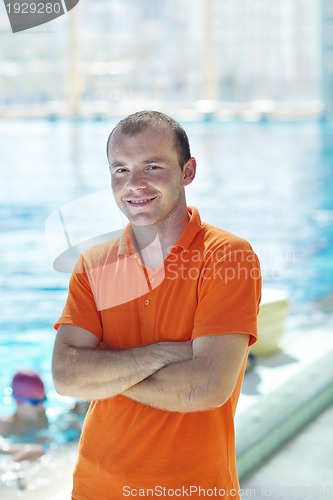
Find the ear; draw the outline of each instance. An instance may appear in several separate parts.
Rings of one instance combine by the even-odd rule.
[[[196,161],[194,157],[191,157],[184,166],[182,174],[182,185],[185,186],[189,185],[194,179],[196,174]]]

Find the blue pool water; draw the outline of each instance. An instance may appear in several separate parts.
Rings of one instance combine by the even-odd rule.
[[[189,201],[199,207],[203,219],[249,239],[261,259],[265,286],[288,290],[292,304],[292,313],[296,315],[304,312],[308,307],[333,293],[333,130],[315,122],[294,124],[229,122],[231,123],[184,123],[192,145],[192,153],[198,160],[197,180],[188,189]],[[50,407],[66,404],[66,400],[57,397],[53,390],[50,372],[51,354],[54,336],[52,324],[61,312],[66,296],[69,275],[55,272],[52,268],[45,236],[45,221],[52,211],[69,202],[107,188],[110,182],[105,152],[106,139],[114,123],[106,121],[93,122],[47,121],[0,121],[0,155],[1,159],[0,206],[1,221],[0,270],[1,301],[0,306],[0,415],[13,409],[8,387],[12,375],[17,368],[30,365],[41,373],[46,383]]]

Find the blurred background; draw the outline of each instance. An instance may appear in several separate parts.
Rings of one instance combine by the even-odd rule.
[[[331,40],[332,5],[328,0],[302,0],[273,2],[258,0],[228,0],[221,2],[210,0],[157,0],[153,2],[146,0],[96,0],[92,2],[81,2],[71,14],[35,28],[13,35],[8,33],[9,24],[3,5],[0,26],[2,32],[0,105],[3,114],[49,115],[64,116],[75,114],[82,116],[106,116],[122,114],[127,110],[153,104],[167,106],[195,118],[198,113],[214,109],[222,119],[236,115],[248,119],[267,114],[282,118],[317,116],[323,111],[323,74],[332,67]]]
[[[322,324],[333,311],[333,7],[331,0],[281,0],[277,2],[257,0],[97,0],[90,2],[82,0],[70,13],[52,22],[12,35],[4,6],[0,5],[0,211],[1,215],[0,278],[1,293],[0,316],[0,414],[12,411],[9,383],[13,372],[19,367],[30,366],[38,370],[46,382],[50,404],[65,404],[54,393],[50,372],[50,362],[54,335],[51,327],[60,314],[66,298],[69,275],[53,270],[45,234],[45,221],[61,206],[109,188],[109,179],[105,148],[107,137],[118,119],[140,109],[157,109],[168,113],[180,121],[188,132],[193,154],[198,160],[198,179],[188,189],[189,201],[199,207],[203,219],[249,239],[261,260],[265,287],[287,294],[289,306],[287,335],[293,335],[305,326]],[[94,225],[100,217],[108,228],[109,214],[100,205],[95,213],[80,212],[85,225]]]

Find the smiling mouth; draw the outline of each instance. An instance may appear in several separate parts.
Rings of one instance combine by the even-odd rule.
[[[154,200],[158,197],[156,195],[155,197],[142,199],[138,199],[126,200],[127,202],[128,203],[133,206],[141,206],[145,205]]]

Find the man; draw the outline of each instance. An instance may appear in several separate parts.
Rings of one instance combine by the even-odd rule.
[[[195,179],[196,161],[191,155],[186,133],[178,123],[162,113],[146,111],[133,114],[121,121],[110,134],[107,146],[113,195],[119,207],[128,218],[129,224],[118,240],[96,246],[82,254],[71,278],[66,306],[55,326],[58,330],[53,355],[53,377],[58,393],[92,401],[84,425],[74,477],[73,500],[119,499],[129,496],[176,496],[197,498],[206,495],[239,497],[236,464],[233,420],[249,347],[256,339],[256,318],[259,307],[261,284],[258,260],[249,244],[236,236],[201,222],[197,209],[186,206],[185,187]]]

